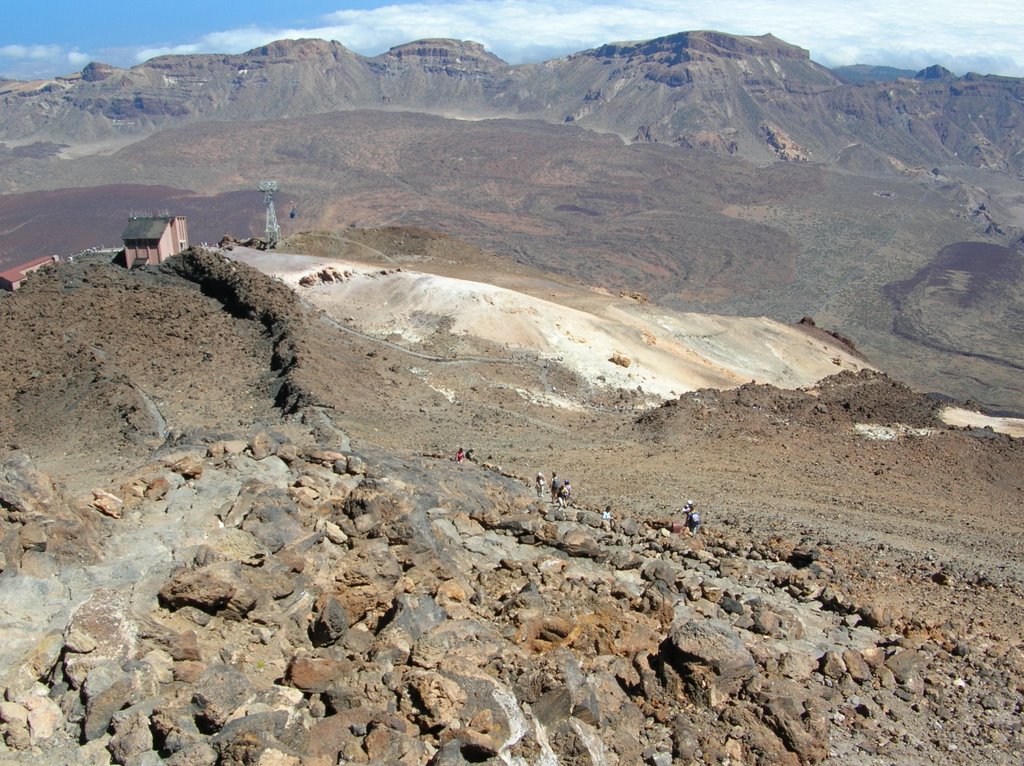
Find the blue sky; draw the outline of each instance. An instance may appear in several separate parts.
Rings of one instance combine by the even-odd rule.
[[[613,41],[648,39],[681,31],[708,29],[743,35],[771,34],[810,50],[812,60],[830,66],[859,63],[884,64],[915,70],[938,63],[960,74],[970,71],[1024,77],[1024,11],[1019,0],[942,0],[912,4],[881,0],[554,0],[446,0],[442,2],[376,2],[372,0],[250,0],[225,4],[214,0],[133,0],[39,0],[33,3],[5,0],[0,38],[0,77],[31,79],[71,74],[92,60],[125,67],[168,53],[239,53],[277,39],[307,37],[336,40],[357,53],[374,56],[392,46],[424,37],[447,37],[476,41],[509,63],[545,60]]]

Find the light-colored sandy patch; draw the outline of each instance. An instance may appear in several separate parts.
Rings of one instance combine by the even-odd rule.
[[[457,401],[457,396],[455,392],[450,389],[432,384],[429,374],[424,370],[413,367],[409,371],[427,385],[432,390],[440,394],[453,404]]]
[[[1018,438],[1024,437],[1024,419],[988,416],[978,412],[960,408],[950,408],[943,409],[939,417],[947,424],[958,427],[972,427],[979,428],[990,427],[994,431]]]
[[[768,205],[741,205],[731,204],[725,206],[721,209],[721,213],[725,216],[742,220],[757,222],[765,222],[771,219],[775,209]]]
[[[876,441],[894,441],[902,437],[922,437],[932,435],[937,431],[927,428],[914,428],[901,424],[885,425],[858,423],[854,425],[855,432],[866,439]]]
[[[543,406],[554,407],[565,410],[574,410],[581,411],[585,408],[580,404],[568,398],[545,392],[532,391],[521,388],[516,388],[515,392],[524,400],[534,404]]]
[[[236,248],[224,254],[283,280],[331,317],[348,322],[364,333],[384,338],[398,336],[411,343],[418,343],[444,319],[451,335],[478,338],[513,351],[526,351],[561,363],[596,387],[634,391],[668,399],[701,388],[732,388],[752,381],[790,388],[808,386],[829,375],[867,366],[840,346],[830,344],[772,319],[677,313],[581,288],[569,301],[549,300],[495,285],[401,269],[386,269],[348,261]],[[333,279],[301,288],[300,280],[329,268]]]

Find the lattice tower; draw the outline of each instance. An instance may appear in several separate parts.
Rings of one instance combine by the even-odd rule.
[[[279,190],[279,182],[270,180],[264,180],[259,184],[258,188],[264,195],[264,201],[266,208],[266,230],[265,235],[268,249],[276,247],[280,237],[280,229],[277,218],[273,200],[274,193]]]

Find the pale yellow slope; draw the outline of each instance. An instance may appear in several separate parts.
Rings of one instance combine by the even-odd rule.
[[[450,317],[452,334],[474,336],[515,351],[524,350],[559,361],[594,384],[611,388],[639,389],[654,396],[669,397],[706,387],[729,388],[753,381],[791,388],[806,386],[842,370],[858,370],[868,365],[836,344],[828,344],[793,327],[770,319],[674,313],[593,291],[581,291],[571,306],[484,283],[406,270],[392,270],[351,262],[237,248],[224,254],[278,277],[302,292],[302,296],[332,316],[376,336],[400,336],[412,345],[421,340],[425,315]],[[345,276],[342,280],[300,287],[300,279],[326,269]],[[626,366],[608,361],[615,356],[630,363]]]

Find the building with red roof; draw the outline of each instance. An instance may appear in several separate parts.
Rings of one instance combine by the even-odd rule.
[[[28,276],[30,274],[48,264],[59,262],[59,256],[55,255],[38,257],[37,258],[0,272],[0,289],[11,291],[18,289]]]

